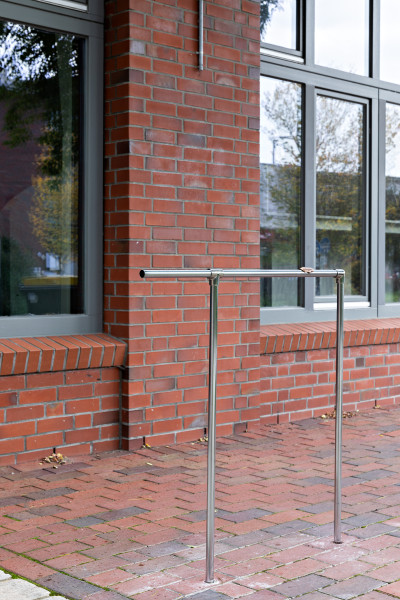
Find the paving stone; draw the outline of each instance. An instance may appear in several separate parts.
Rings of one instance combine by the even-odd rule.
[[[313,525],[305,521],[299,520],[295,520],[288,522],[284,523],[265,528],[262,530],[275,536],[280,536],[292,533],[296,531],[300,531],[309,529]]]
[[[398,516],[400,501],[400,436],[387,434],[399,431],[400,408],[359,414],[356,425],[346,422],[343,439],[343,499],[342,544],[333,544],[333,515],[332,472],[334,423],[319,420],[262,427],[251,433],[218,439],[217,459],[215,556],[216,584],[205,584],[206,444],[184,444],[161,448],[141,449],[134,453],[116,452],[87,458],[81,471],[72,464],[58,476],[58,471],[32,468],[32,464],[18,464],[18,469],[0,468],[0,565],[14,565],[19,573],[40,583],[50,577],[47,588],[80,600],[163,600],[204,599],[212,591],[212,599],[241,598],[251,600],[284,600],[291,597],[312,600],[342,599],[343,594],[353,593],[353,589],[333,586],[357,582],[360,600],[384,600],[400,596],[399,582],[395,579],[400,571],[400,520]],[[127,580],[118,582],[119,569]],[[99,582],[106,583],[109,590],[99,587]]]
[[[334,533],[334,526],[333,522],[322,525],[312,526],[307,529],[303,529],[303,533],[315,537],[333,537]],[[351,526],[347,524],[342,521],[341,526],[341,531],[344,532],[351,530]]]
[[[266,542],[273,537],[272,535],[267,533],[263,531],[254,531],[252,532],[227,538],[223,540],[227,545],[235,547],[248,546],[259,543]]]
[[[391,583],[400,579],[399,565],[396,563],[392,563],[379,568],[374,570],[369,571],[369,575],[381,581],[384,581],[388,583]]]
[[[26,498],[28,497],[22,496],[8,496],[10,497],[0,498],[0,507],[5,507],[9,506],[20,505],[24,506],[28,503],[29,499]]]
[[[143,508],[140,508],[136,506],[131,506],[133,507],[129,507],[122,509],[116,510],[112,510],[94,514],[95,517],[104,521],[108,522],[125,518],[126,517],[133,516],[149,512],[149,511]]]
[[[50,596],[50,592],[38,587],[27,581],[19,579],[8,579],[0,582],[0,598],[4,600],[41,600]]]
[[[237,523],[242,523],[254,519],[258,519],[263,516],[274,514],[270,511],[258,509],[250,509],[248,510],[242,511],[235,513],[231,513],[227,511],[222,510],[218,510],[215,517],[219,518]]]
[[[385,586],[384,586],[379,589],[379,592],[381,592],[397,598],[400,598],[400,581],[398,581]]]
[[[351,535],[359,538],[366,539],[379,536],[385,534],[389,534],[393,536],[400,537],[400,533],[397,528],[387,525],[383,523],[376,523],[360,528],[351,530]]]
[[[102,590],[91,595],[86,598],[89,600],[126,600],[127,596],[123,596],[116,592]],[[151,600],[157,600],[157,596],[155,592]],[[52,596],[49,600],[55,600]],[[145,600],[144,596],[143,598],[139,600]]]
[[[80,517],[75,519],[67,520],[66,523],[75,527],[87,527],[104,523],[104,519],[92,516],[88,516],[84,517]]]
[[[199,511],[195,511],[190,513],[186,515],[182,515],[181,518],[192,522],[201,522],[206,520],[207,516],[207,511],[205,510],[201,510]],[[219,517],[219,512],[221,511],[216,510],[216,517],[220,518]]]
[[[384,585],[384,582],[363,575],[359,575],[344,581],[336,583],[328,587],[324,588],[324,592],[342,600],[349,600],[355,597],[377,589]]]
[[[368,471],[361,474],[354,476],[356,477],[366,481],[370,481],[384,478],[396,475],[396,472],[383,469],[375,469],[377,470]]]
[[[72,488],[64,487],[60,487],[58,488],[54,488],[40,491],[36,492],[27,492],[27,495],[25,499],[36,500],[41,500],[61,496],[63,496],[74,493],[78,490]]]
[[[333,510],[333,502],[323,502],[311,505],[301,508],[306,512],[308,512],[314,514],[318,514],[326,512]]]
[[[85,595],[92,594],[99,591],[99,587],[93,585],[84,581],[79,580],[62,573],[55,573],[55,574],[42,578],[37,581],[38,584],[48,588],[58,593],[63,593],[74,598],[79,598]]]
[[[385,515],[377,512],[370,512],[356,516],[350,517],[343,520],[343,523],[357,527],[362,527],[367,525],[384,521],[388,518]]]
[[[137,550],[138,553],[143,554],[147,556],[156,557],[173,554],[188,549],[188,546],[177,541],[169,541],[163,543],[157,544],[153,546],[144,547]]]
[[[34,515],[45,516],[49,516],[57,514],[57,513],[65,511],[65,509],[59,506],[53,506],[49,505],[51,506],[46,506],[34,508],[30,508],[29,512],[33,514]]]
[[[334,482],[332,479],[321,477],[315,476],[317,477],[310,477],[302,479],[297,480],[292,484],[304,487],[308,487],[321,484],[323,485],[334,486]]]
[[[334,580],[318,575],[313,574],[302,577],[296,579],[271,588],[272,591],[275,591],[288,597],[288,598],[292,598],[304,595],[309,592],[313,592],[325,588],[330,584],[332,584]]]
[[[226,595],[213,590],[206,590],[204,591],[190,596],[191,600],[228,600],[229,596]]]
[[[251,596],[246,597],[245,595],[244,600],[248,599],[249,600],[281,600],[287,596],[281,596],[283,595],[277,593],[270,590],[259,590],[251,595]],[[327,597],[325,597],[324,600],[327,600]]]

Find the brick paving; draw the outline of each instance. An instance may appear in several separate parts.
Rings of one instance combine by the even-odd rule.
[[[168,447],[144,448],[133,453],[119,452],[76,458],[56,468],[46,463],[25,463],[0,469],[0,567],[64,597],[79,600],[179,600],[186,597],[192,600],[284,600],[291,597],[309,600],[343,599],[387,600],[400,597],[400,407],[389,410],[378,409],[343,420],[343,544],[333,544],[333,500],[334,420],[318,419],[265,427],[250,432],[217,440],[215,583],[205,583],[206,443],[200,441]]]

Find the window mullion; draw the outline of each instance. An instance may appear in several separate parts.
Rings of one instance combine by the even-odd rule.
[[[315,0],[310,0],[304,3],[304,10],[303,14],[304,22],[303,32],[304,54],[305,64],[308,66],[314,66],[314,39],[315,17],[315,9],[314,4]]]
[[[384,159],[384,137],[382,139],[382,131],[384,136],[384,128],[382,129],[379,122],[381,110],[377,99],[371,99],[370,110],[368,145],[369,159],[367,164],[370,171],[369,181],[367,181],[367,197],[369,196],[370,205],[369,216],[369,230],[367,233],[369,255],[368,260],[370,267],[369,279],[370,299],[371,307],[375,307],[384,302],[384,277],[380,283],[379,273],[384,273],[385,260],[384,253],[384,236],[380,230],[385,219],[383,206],[383,221],[382,218],[382,209],[379,205],[379,199],[381,196],[379,178],[382,172],[379,165],[382,155]],[[377,226],[373,226],[374,222]],[[380,289],[382,283],[382,289]]]
[[[380,0],[371,0],[370,13],[371,16],[369,29],[370,33],[370,75],[374,78],[378,79],[380,75],[379,57],[380,51]]]
[[[314,86],[305,85],[304,90],[304,142],[303,146],[304,150],[303,156],[304,172],[304,203],[303,220],[304,266],[309,266],[315,268],[316,226],[316,218],[315,199],[316,195],[315,160],[316,147],[315,140],[315,114],[316,98]],[[314,296],[315,280],[310,278],[305,280],[304,301],[304,305],[307,310],[313,310]]]

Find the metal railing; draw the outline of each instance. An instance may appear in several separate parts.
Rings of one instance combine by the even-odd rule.
[[[309,278],[335,278],[337,287],[336,391],[335,444],[334,499],[334,543],[341,543],[341,482],[342,460],[342,417],[343,395],[343,327],[344,293],[344,270],[339,269],[331,270],[314,270],[310,269],[288,270],[240,269],[146,269],[140,271],[140,277],[145,278],[207,278],[210,285],[209,373],[208,416],[207,494],[206,568],[206,582],[211,584],[214,580],[215,497],[216,428],[216,393],[217,359],[218,305],[218,286],[221,278],[251,277],[262,278],[286,277]]]

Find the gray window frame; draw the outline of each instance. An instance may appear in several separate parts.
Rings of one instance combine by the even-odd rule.
[[[367,104],[367,116],[365,128],[367,152],[365,158],[366,221],[365,226],[367,261],[365,277],[369,294],[367,307],[362,298],[345,301],[345,319],[368,319],[380,317],[400,317],[400,304],[384,304],[385,242],[385,101],[400,105],[400,85],[379,80],[379,26],[380,0],[370,0],[370,41],[369,54],[370,76],[357,75],[314,64],[314,0],[308,0],[303,6],[304,35],[303,40],[304,57],[301,62],[289,56],[285,49],[281,54],[266,52],[264,43],[261,52],[261,75],[303,84],[303,182],[302,231],[303,265],[314,266],[316,237],[315,230],[315,141],[314,132],[316,95],[320,93]],[[304,280],[303,307],[273,308],[261,308],[261,324],[335,320],[335,308],[315,309],[314,280]]]
[[[84,66],[83,149],[82,163],[84,167],[83,174],[83,245],[83,279],[84,313],[80,314],[8,316],[0,318],[0,338],[11,337],[80,334],[102,331],[102,313],[103,279],[102,275],[103,255],[102,237],[103,225],[103,47],[103,0],[89,0],[87,10],[69,9],[37,0],[20,0],[0,4],[0,18],[15,21],[50,30],[72,33],[85,38],[83,62]]]

